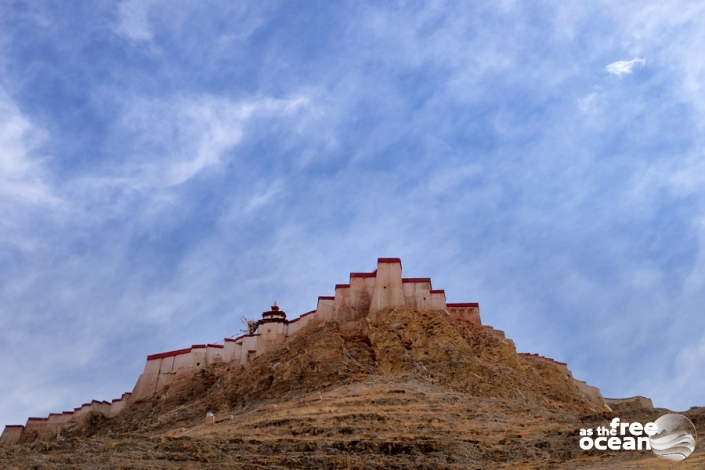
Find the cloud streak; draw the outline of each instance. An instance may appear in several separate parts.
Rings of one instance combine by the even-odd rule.
[[[641,65],[642,67],[646,63],[645,59],[635,58],[628,61],[617,61],[609,64],[604,68],[607,72],[617,76],[617,77],[621,77],[625,75],[633,73],[635,67]]]
[[[133,184],[137,187],[174,186],[183,184],[202,172],[220,165],[225,157],[242,141],[246,127],[252,119],[290,117],[300,112],[307,104],[307,98],[299,97],[288,99],[262,98],[235,102],[210,96],[193,98],[175,98],[156,102],[139,100],[128,107],[122,119],[122,129],[132,136],[134,147],[125,164],[125,173],[138,175]]]
[[[202,5],[126,1],[99,9],[34,5],[26,12],[3,7],[0,115],[0,376],[23,376],[16,384],[1,385],[0,423],[12,423],[95,399],[114,399],[133,385],[147,354],[221,339],[240,330],[240,316],[255,317],[276,298],[291,317],[309,310],[350,272],[372,269],[377,256],[401,256],[408,276],[429,276],[454,301],[480,301],[485,322],[506,331],[520,349],[567,361],[575,376],[603,389],[607,396],[651,395],[658,405],[682,409],[705,400],[698,390],[676,396],[663,384],[692,382],[702,355],[705,209],[702,157],[705,104],[698,87],[705,18],[696,3],[671,14],[658,3],[529,5],[506,1],[502,5],[448,1],[394,7],[366,2],[333,6],[268,1],[255,8],[215,1]],[[19,351],[23,344],[35,344],[32,356]],[[82,359],[57,363],[56,356]]]

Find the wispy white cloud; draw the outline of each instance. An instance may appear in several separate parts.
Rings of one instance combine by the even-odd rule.
[[[47,138],[46,132],[33,123],[31,119],[22,113],[10,97],[0,88],[0,215],[0,252],[9,249],[29,253],[35,251],[38,245],[42,243],[40,235],[34,229],[37,214],[49,214],[59,212],[65,207],[65,202],[51,185],[51,173],[47,170],[43,158],[49,158],[48,154],[43,156],[41,151]]]
[[[703,110],[702,7],[693,2],[677,15],[657,2],[529,4],[439,1],[419,6],[357,2],[338,8],[298,4],[267,2],[267,10],[229,3],[181,4],[160,1],[122,1],[110,26],[43,8],[52,27],[30,36],[31,19],[3,47],[21,47],[16,54],[2,54],[3,76],[24,113],[7,96],[0,101],[0,225],[11,219],[15,240],[40,240],[40,250],[4,252],[0,272],[0,330],[20,343],[46,344],[20,392],[1,404],[0,415],[14,414],[16,397],[44,385],[54,349],[73,355],[81,337],[96,338],[85,349],[100,365],[123,353],[125,370],[112,363],[94,372],[107,380],[118,374],[129,388],[142,365],[125,343],[147,353],[220,338],[238,330],[240,315],[255,315],[277,298],[292,316],[314,307],[316,295],[326,294],[351,271],[373,269],[376,256],[402,256],[409,275],[430,276],[454,301],[481,301],[486,322],[505,329],[521,348],[569,361],[577,376],[614,394],[657,394],[666,406],[677,401],[654,383],[635,380],[658,369],[661,378],[680,360],[684,380],[697,372],[702,353],[698,337],[664,344],[663,362],[652,364],[648,346],[685,321],[662,328],[660,305],[678,303],[696,331],[705,267],[701,162]],[[93,394],[92,359],[64,366],[76,376],[69,383],[53,377],[47,387],[67,389],[62,398],[70,407],[92,398],[113,398]],[[605,72],[622,77],[645,65],[648,55],[654,81],[616,87]],[[0,374],[15,375],[33,364],[8,347]],[[41,210],[24,219],[24,207],[47,208],[55,198],[65,202],[61,211]],[[65,33],[81,23],[97,25],[87,38]],[[43,392],[17,416],[26,417],[39,400],[48,403],[46,411],[58,411]],[[138,49],[157,43],[161,53],[140,57]],[[48,79],[30,80],[37,67]],[[631,59],[607,64],[617,54]],[[41,158],[51,148],[51,166]],[[683,254],[668,252],[683,244]]]
[[[594,92],[583,97],[578,99],[578,106],[579,110],[585,114],[591,114],[599,109],[599,97],[598,93]]]
[[[123,182],[129,182],[133,189],[177,186],[186,182],[207,169],[219,167],[226,155],[234,156],[231,152],[244,138],[246,126],[255,118],[289,118],[303,110],[309,102],[308,98],[300,96],[287,99],[259,98],[236,101],[214,96],[201,96],[192,98],[180,98],[155,101],[138,99],[129,105],[122,119],[122,128],[130,133],[132,146],[129,155],[125,156],[118,172],[124,174]]]
[[[637,58],[627,61],[617,61],[609,64],[604,68],[607,72],[620,77],[627,74],[631,74],[637,65],[645,65],[646,62],[645,59]]]
[[[0,88],[0,199],[22,204],[45,204],[59,202],[49,186],[44,180],[45,174],[41,164],[37,159],[36,151],[44,136],[42,131],[32,124],[29,118],[23,115],[12,100]]]
[[[150,41],[153,37],[153,32],[150,23],[149,16],[150,10],[156,2],[153,0],[123,0],[118,7],[118,20],[115,31],[119,34],[135,41]]]

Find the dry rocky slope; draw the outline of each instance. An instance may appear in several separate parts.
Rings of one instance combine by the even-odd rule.
[[[312,322],[288,341],[254,359],[248,367],[230,363],[217,363],[178,379],[156,395],[133,404],[110,420],[100,414],[88,413],[81,422],[47,442],[34,441],[0,448],[0,469],[244,469],[327,468],[334,469],[417,468],[439,469],[536,468],[673,468],[674,463],[658,459],[652,452],[587,452],[579,449],[578,428],[607,425],[613,416],[646,424],[667,411],[627,405],[611,413],[599,399],[585,394],[566,369],[535,357],[518,355],[513,342],[488,326],[452,320],[445,312],[396,307],[372,313],[356,321],[341,323]],[[701,446],[677,468],[704,468],[705,453]],[[705,424],[704,409],[694,408],[686,413],[702,435]],[[203,423],[207,412],[234,417],[209,426]]]

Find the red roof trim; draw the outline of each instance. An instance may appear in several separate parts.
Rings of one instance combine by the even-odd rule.
[[[333,300],[336,298],[333,296],[320,296],[319,295],[318,300]]]
[[[280,317],[285,318],[286,316],[285,312],[281,311],[268,311],[270,312],[265,312],[262,314],[263,318],[266,317]]]
[[[427,282],[430,284],[432,279],[428,278],[403,278],[402,281],[404,283],[423,283]]]
[[[447,307],[450,308],[454,308],[473,307],[479,307],[479,303],[447,303]]]
[[[184,354],[191,352],[191,348],[185,348],[187,349],[182,349],[168,352],[160,353],[152,355],[147,356],[147,361],[159,359]]]
[[[313,310],[303,314],[299,317],[289,322],[289,324],[295,323],[305,316],[311,315],[316,313],[316,310]]]
[[[376,277],[376,270],[375,272],[367,273],[350,273],[350,278],[372,278]]]
[[[50,418],[52,416],[60,416],[63,414],[61,413],[49,413]]]
[[[335,287],[336,291],[338,289],[348,289],[350,288],[350,284],[336,284]]]
[[[160,359],[180,355],[190,353],[194,349],[205,349],[209,345],[202,344],[197,345],[192,345],[192,347],[168,352],[151,355],[147,356],[147,361]],[[211,347],[224,347],[219,345],[211,345]]]
[[[230,342],[236,342],[243,338],[250,337],[259,336],[259,334],[246,334],[237,337],[233,339],[231,338],[226,338],[223,340]]]
[[[224,345],[214,344],[210,344],[206,346],[210,348],[217,348],[221,349],[224,348]]]
[[[24,428],[24,425],[5,425],[5,428]]]
[[[434,294],[444,294],[445,296],[445,291],[443,290],[430,290],[430,293],[432,294],[436,293]]]
[[[34,417],[30,417],[26,420],[29,422],[30,421],[46,421],[49,419],[47,418]]]
[[[401,259],[399,258],[378,258],[378,263],[397,263],[401,264]]]

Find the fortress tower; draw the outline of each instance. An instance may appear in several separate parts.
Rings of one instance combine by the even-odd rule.
[[[376,270],[368,273],[350,273],[348,284],[336,284],[334,296],[322,296],[318,298],[316,309],[303,314],[291,321],[275,302],[271,309],[262,313],[262,318],[256,322],[256,331],[233,338],[225,338],[223,343],[198,344],[191,347],[147,356],[145,367],[132,392],[110,402],[91,401],[72,411],[51,414],[48,418],[29,418],[26,425],[7,425],[0,439],[0,445],[11,444],[36,438],[49,439],[90,412],[100,413],[108,417],[114,416],[135,401],[150,397],[163,390],[179,376],[190,374],[216,362],[234,362],[246,366],[255,357],[295,335],[311,321],[346,323],[384,309],[403,306],[420,309],[441,311],[458,321],[480,323],[479,305],[475,303],[447,303],[444,290],[433,290],[430,278],[402,278],[402,261],[397,258],[378,258]]]

